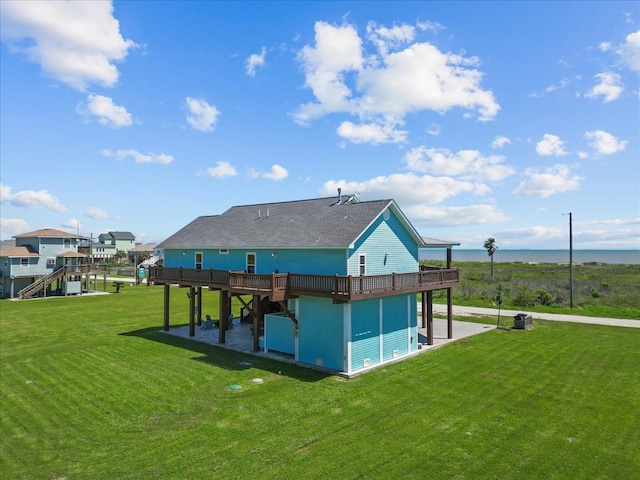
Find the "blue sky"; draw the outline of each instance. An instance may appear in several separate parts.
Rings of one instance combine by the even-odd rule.
[[[122,1],[110,2],[1,1],[0,85],[1,239],[47,226],[94,236],[112,230],[131,231],[141,243],[161,241],[198,216],[223,213],[229,206],[320,197],[357,192],[361,200],[394,198],[421,235],[460,242],[462,248],[481,249],[485,239],[493,236],[501,249],[568,247],[568,211],[573,213],[574,249],[640,249],[640,4],[636,2],[186,2]]]

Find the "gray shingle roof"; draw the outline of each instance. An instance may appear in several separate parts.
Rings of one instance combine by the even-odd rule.
[[[295,248],[299,247],[314,248],[348,248],[364,231],[390,204],[404,218],[392,199],[337,204],[337,197],[325,198],[232,207],[221,215],[199,217],[159,244],[158,248],[255,248],[266,247]],[[408,228],[413,229],[409,223]]]
[[[461,244],[458,242],[454,242],[450,241],[442,240],[426,237],[421,237],[427,249],[428,248],[438,248],[458,246]]]
[[[103,235],[108,236],[115,239],[122,240],[135,240],[135,236],[130,232],[126,231],[111,231],[106,234]]]

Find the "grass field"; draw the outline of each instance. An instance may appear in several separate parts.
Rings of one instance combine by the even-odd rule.
[[[206,479],[217,478],[260,479],[348,479],[352,478],[519,479],[639,479],[640,411],[640,329],[539,322],[529,331],[490,331],[349,380],[169,336],[159,332],[162,321],[162,287],[126,287],[118,294],[0,303],[0,477],[8,479]],[[172,294],[172,324],[181,323],[180,314],[187,311],[187,296]]]

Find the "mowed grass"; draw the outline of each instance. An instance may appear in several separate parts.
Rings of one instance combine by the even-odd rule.
[[[529,331],[492,330],[348,380],[311,370],[175,338],[160,332],[162,321],[162,288],[141,286],[124,288],[119,294],[0,303],[0,477],[10,479],[208,479],[215,478],[280,479],[419,478],[464,479],[468,478],[623,479],[639,478],[640,466],[640,329],[542,322]],[[172,325],[187,322],[187,300],[183,290],[172,290]],[[206,311],[211,311],[217,294],[205,292]]]

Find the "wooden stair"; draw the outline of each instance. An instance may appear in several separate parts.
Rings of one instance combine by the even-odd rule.
[[[18,292],[18,298],[23,299],[31,298],[38,293],[46,289],[46,287],[52,283],[56,280],[64,275],[65,270],[62,266],[56,270],[45,276],[38,279],[29,285]]]

